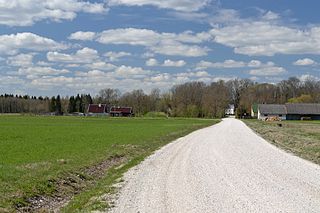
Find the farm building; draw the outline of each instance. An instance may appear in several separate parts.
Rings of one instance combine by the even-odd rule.
[[[105,104],[89,104],[87,112],[88,112],[88,115],[108,115],[109,113],[109,107]]]
[[[301,120],[305,119],[312,120],[320,120],[320,104],[303,104],[301,103],[297,104],[291,103],[293,104],[285,104],[287,111],[286,119],[289,120]]]
[[[231,115],[235,115],[235,106],[233,104],[229,104],[227,109],[225,111],[225,115],[230,116]]]
[[[282,120],[306,120],[304,119],[313,120],[320,120],[320,104],[306,103],[288,103],[283,105],[273,104],[259,104],[258,107],[258,119],[263,120],[267,119],[269,117],[277,117],[281,119]]]
[[[116,117],[130,117],[134,115],[132,107],[111,107],[110,110],[110,115]]]
[[[269,117],[278,117],[282,120],[286,120],[286,109],[285,105],[271,104],[259,104],[258,107],[258,116],[257,114],[258,119],[262,120],[266,120]]]

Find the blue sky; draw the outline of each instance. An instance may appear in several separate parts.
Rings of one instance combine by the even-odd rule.
[[[74,0],[16,0],[12,1],[0,0],[0,93],[7,93],[37,95],[72,95],[78,93],[88,93],[95,94],[102,88],[118,88],[123,92],[141,88],[147,92],[154,88],[159,88],[164,91],[175,85],[190,81],[203,81],[208,83],[222,79],[248,78],[258,82],[266,82],[275,83],[292,76],[296,76],[302,80],[309,78],[320,80],[320,17],[318,13],[320,2],[315,0],[305,2],[288,0],[245,0],[241,1],[235,0],[115,0],[86,1]]]

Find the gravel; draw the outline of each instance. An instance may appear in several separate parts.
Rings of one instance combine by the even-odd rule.
[[[115,203],[115,207],[109,211],[113,213],[123,213],[138,212],[142,213],[173,212],[177,213],[194,212],[305,212],[320,212],[320,166],[294,156],[283,151],[270,144],[258,136],[241,121],[229,118],[216,125],[196,131],[167,145],[148,158],[139,165],[128,171],[124,176],[124,184]]]

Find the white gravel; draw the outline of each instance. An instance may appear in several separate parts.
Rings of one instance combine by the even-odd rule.
[[[202,213],[209,212],[320,212],[320,166],[314,164],[284,152],[273,146],[257,135],[242,122],[235,119],[225,119],[220,124],[196,131],[162,148],[139,165],[128,171],[124,176],[125,182],[123,187],[120,191],[119,197],[115,203],[116,207],[110,211],[123,213],[138,212],[142,213],[173,212],[177,213],[196,212]]]

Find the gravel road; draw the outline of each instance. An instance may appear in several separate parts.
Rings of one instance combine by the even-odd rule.
[[[116,207],[109,211],[124,213],[136,212],[144,213],[171,212],[178,213],[197,212],[201,213],[210,212],[320,212],[320,166],[311,163],[278,149],[258,136],[241,121],[229,118],[216,125],[196,131],[162,148],[139,165],[128,171],[124,176],[125,182],[115,203]]]

